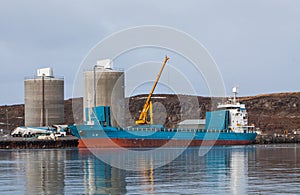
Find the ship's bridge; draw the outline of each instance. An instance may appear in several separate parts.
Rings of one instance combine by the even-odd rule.
[[[219,109],[238,109],[245,110],[245,104],[235,103],[228,103],[228,102],[224,104],[220,104],[216,107]]]

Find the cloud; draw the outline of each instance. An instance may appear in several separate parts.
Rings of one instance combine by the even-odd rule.
[[[184,1],[139,1],[135,0],[125,1],[89,1],[71,0],[61,1],[57,0],[47,1],[29,0],[25,1],[15,0],[2,0],[0,8],[0,62],[2,82],[0,88],[1,92],[14,83],[19,83],[18,91],[12,96],[0,97],[0,104],[23,102],[23,76],[32,75],[39,66],[52,66],[57,74],[65,76],[68,84],[66,97],[71,97],[72,93],[71,86],[78,66],[89,50],[102,39],[114,32],[137,25],[167,25],[188,33],[194,37],[206,47],[215,59],[221,70],[228,92],[234,83],[239,83],[245,95],[277,91],[294,91],[299,89],[300,78],[298,77],[300,58],[298,54],[300,43],[300,11],[300,1],[292,0],[268,0],[264,1],[256,0],[252,1],[248,0],[242,1],[235,0],[217,1],[200,1],[196,0]],[[13,78],[10,74],[16,74]],[[162,57],[157,55],[158,60]],[[14,84],[14,89],[18,85]]]

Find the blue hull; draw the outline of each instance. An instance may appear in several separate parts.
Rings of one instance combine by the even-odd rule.
[[[77,136],[80,140],[79,147],[152,147],[158,147],[163,145],[176,146],[182,146],[221,145],[238,145],[251,144],[255,139],[257,134],[255,132],[235,133],[231,132],[213,131],[194,129],[176,129],[154,128],[140,128],[120,129],[112,127],[105,127],[94,125],[79,125],[70,127],[73,135]]]

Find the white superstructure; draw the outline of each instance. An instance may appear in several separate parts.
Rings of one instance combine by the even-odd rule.
[[[248,122],[248,117],[246,109],[245,104],[241,104],[241,103],[237,101],[237,88],[235,87],[234,86],[232,90],[234,97],[233,95],[233,99],[229,98],[225,103],[221,104],[218,105],[217,109],[228,110],[229,112],[229,122],[228,126],[229,130],[233,131],[234,132],[238,132],[240,133],[248,131],[250,127],[253,131],[254,125],[249,125]]]

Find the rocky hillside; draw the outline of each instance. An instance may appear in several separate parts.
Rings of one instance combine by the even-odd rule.
[[[294,93],[287,93],[269,94],[239,98],[240,101],[245,103],[248,111],[249,118],[249,122],[254,124],[259,128],[267,133],[281,133],[285,130],[289,130],[289,131],[300,128],[300,92]],[[222,101],[221,99],[213,99],[206,97],[199,97],[180,95],[154,95],[153,102],[154,121],[157,123],[163,123],[169,127],[174,127],[179,122],[184,119],[201,118],[205,118],[205,112],[215,108],[217,102]],[[24,125],[24,105],[13,105],[11,106],[0,106],[0,129],[12,129],[18,126]],[[138,118],[139,112],[142,108],[146,95],[140,95],[126,99],[125,106],[125,110],[124,125],[134,125],[134,120]],[[66,100],[65,103],[65,120],[66,124],[82,121],[82,98]]]
[[[253,122],[259,128],[268,132],[274,132],[281,133],[285,130],[290,131],[296,129],[300,129],[300,92],[295,92],[291,93],[266,94],[257,96],[245,97],[239,99],[245,103],[248,110],[249,116],[249,120]]]
[[[285,130],[291,131],[295,129],[300,129],[300,92],[295,93],[288,93],[268,94],[239,98],[239,101],[245,103],[248,112],[249,122],[255,124],[255,126],[267,133],[281,133]],[[195,97],[188,96],[159,95],[166,97],[165,99],[161,98],[153,98],[154,105],[164,105],[169,119],[166,124],[168,126],[173,126],[182,120],[192,118],[205,118],[205,112],[215,108],[217,102],[223,101],[219,99],[213,99],[213,106],[211,102],[211,98],[203,97],[197,97],[198,102],[195,102]],[[141,108],[143,100],[142,102],[138,96],[130,98],[130,111],[136,119],[138,116],[138,112]],[[163,113],[165,111],[161,106],[156,113],[156,117],[160,119],[162,118],[166,118]],[[175,97],[180,97],[179,99]]]
[[[6,105],[4,106],[0,106],[0,129],[9,129],[9,130],[13,129],[18,126],[24,125],[24,105]]]

